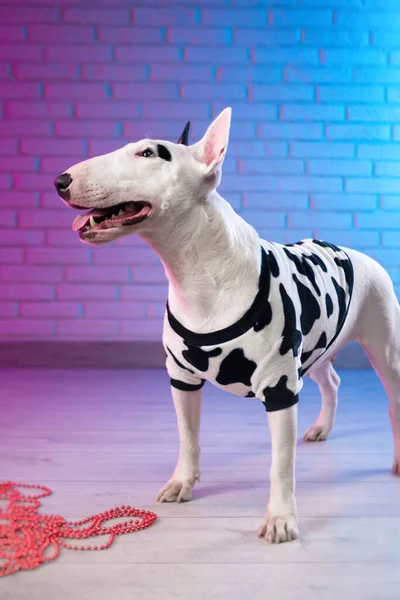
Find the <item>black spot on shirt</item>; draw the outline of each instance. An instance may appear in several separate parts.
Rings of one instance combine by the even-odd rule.
[[[198,370],[204,372],[208,371],[209,365],[209,360],[210,358],[219,356],[222,352],[221,348],[216,348],[211,351],[205,351],[198,347],[190,345],[186,343],[188,349],[183,351],[182,354],[186,361],[192,365]]]
[[[326,348],[327,344],[327,337],[325,332],[322,332],[320,337],[315,347],[315,349],[324,348],[322,349]]]
[[[301,313],[300,322],[303,335],[307,335],[311,330],[316,320],[320,318],[321,313],[318,301],[315,298],[310,289],[300,282],[296,275],[293,273],[293,278],[296,284],[301,304]]]
[[[272,308],[270,302],[266,298],[265,303],[265,304],[261,312],[257,321],[254,325],[254,331],[258,332],[259,331],[260,331],[270,324],[272,320]]]
[[[326,300],[326,305],[327,317],[329,318],[333,313],[333,302],[331,296],[327,293],[326,292],[325,302]]]
[[[332,281],[336,291],[338,300],[339,307],[339,311],[337,327],[340,328],[344,320],[346,313],[346,296],[345,291],[337,282],[333,276]]]
[[[296,266],[298,272],[306,277],[310,281],[318,295],[321,295],[320,289],[316,282],[315,273],[313,269],[307,261],[308,257],[303,255],[301,258],[296,255],[291,253],[287,248],[283,248],[288,258],[294,262]]]
[[[183,369],[193,374],[195,373],[195,372],[188,368],[179,361],[168,347],[167,348],[167,349],[173,359],[178,366]]]
[[[246,358],[244,354],[243,349],[239,348],[232,351],[222,360],[219,371],[215,381],[221,385],[226,385],[236,383],[242,383],[247,386],[251,386],[251,378],[257,366],[255,362]]]
[[[317,245],[324,248],[330,248],[334,251],[337,252],[341,252],[341,248],[331,243],[319,240],[314,239],[311,241]]]
[[[349,291],[349,293],[351,293],[353,288],[354,280],[354,274],[352,265],[349,259],[348,258],[342,259],[338,258],[340,257],[335,257],[335,263],[339,266],[344,270],[345,276]]]
[[[286,375],[282,375],[275,387],[266,387],[263,391],[266,410],[270,412],[287,408],[297,403],[298,401],[298,395],[293,393],[292,391],[287,388],[288,377]]]
[[[276,278],[279,276],[280,272],[279,266],[277,261],[276,258],[272,252],[269,252],[268,257],[268,258],[270,269],[271,274]]]
[[[293,355],[295,358],[298,354],[298,350],[302,341],[302,335],[296,326],[296,314],[294,305],[283,284],[281,283],[279,287],[284,313],[284,327],[282,333],[282,342],[280,348],[280,354],[284,355],[291,350],[293,351]]]
[[[171,161],[172,159],[172,157],[170,151],[164,146],[160,144],[157,145],[158,156],[162,159],[167,161]]]

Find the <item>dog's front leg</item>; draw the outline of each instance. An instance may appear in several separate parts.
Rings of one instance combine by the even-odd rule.
[[[285,409],[268,413],[268,419],[271,436],[272,456],[270,475],[270,498],[265,518],[259,530],[259,536],[263,537],[271,543],[279,543],[293,540],[298,537],[297,518],[297,510],[295,496],[295,460],[297,436],[297,404]]]
[[[179,458],[173,474],[171,478],[160,491],[157,499],[161,502],[174,502],[189,501],[191,498],[191,491],[196,481],[200,478],[199,465],[199,457],[200,453],[199,440],[200,418],[202,395],[201,389],[194,391],[182,391],[175,388],[171,388],[177,419],[180,443]]]

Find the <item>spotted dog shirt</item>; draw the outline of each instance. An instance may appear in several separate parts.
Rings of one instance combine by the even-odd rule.
[[[195,333],[184,327],[174,316],[167,305],[164,325],[163,342],[167,357],[167,368],[173,388],[189,391],[200,389],[208,381],[220,388],[239,396],[260,398],[264,403],[267,411],[284,409],[296,403],[302,386],[302,377],[327,350],[340,333],[346,318],[351,299],[353,286],[353,268],[349,258],[344,250],[326,242],[308,239],[288,246],[265,241],[261,241],[261,260],[259,290],[252,304],[245,314],[235,323],[226,328],[210,333]]]

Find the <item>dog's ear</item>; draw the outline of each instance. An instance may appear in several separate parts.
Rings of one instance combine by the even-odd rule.
[[[186,124],[184,129],[177,143],[180,144],[187,146],[189,145],[189,132],[191,124],[189,120]]]
[[[204,136],[194,147],[195,155],[198,160],[206,166],[206,171],[207,175],[211,175],[220,171],[228,146],[231,117],[231,108],[229,107],[224,109],[212,123]]]

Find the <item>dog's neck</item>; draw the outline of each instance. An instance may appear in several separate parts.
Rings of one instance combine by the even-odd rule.
[[[193,203],[193,211],[169,222],[167,218],[162,224],[153,231],[147,231],[140,234],[156,252],[164,265],[169,284],[169,304],[171,312],[186,327],[194,331],[204,333],[227,327],[240,318],[252,303],[258,290],[260,262],[260,240],[255,230],[243,220],[219,194],[213,191],[206,201]]]

